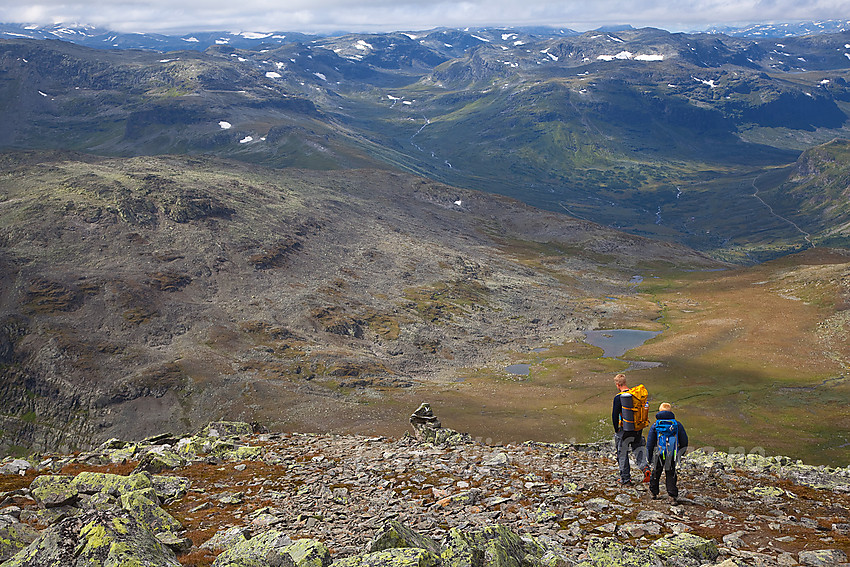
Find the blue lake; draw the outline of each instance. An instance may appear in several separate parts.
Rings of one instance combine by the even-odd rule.
[[[505,369],[508,373],[516,375],[523,375],[528,376],[530,373],[530,364],[513,364],[506,367]]]
[[[592,345],[603,349],[603,357],[617,358],[621,356],[630,349],[638,347],[648,340],[660,334],[662,331],[647,331],[628,329],[616,329],[612,330],[594,330],[585,332],[585,342]]]

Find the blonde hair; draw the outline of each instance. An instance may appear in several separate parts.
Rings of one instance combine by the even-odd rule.
[[[670,403],[664,402],[665,403],[661,403],[659,407],[659,411],[670,411],[672,410],[672,406]]]
[[[615,384],[618,386],[625,386],[627,383],[626,376],[623,374],[617,374],[614,378]]]

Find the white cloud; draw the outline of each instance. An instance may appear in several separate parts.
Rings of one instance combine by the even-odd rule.
[[[273,31],[323,31],[346,30],[354,31],[423,30],[439,26],[457,27],[542,24],[584,30],[608,24],[630,24],[636,27],[655,26],[673,31],[704,28],[709,25],[847,18],[850,8],[849,0],[685,0],[676,2],[656,0],[628,3],[606,0],[589,3],[572,0],[298,0],[245,0],[235,3],[230,0],[150,0],[138,3],[97,0],[4,0],[0,5],[0,21],[43,24],[80,22],[123,31],[160,31],[165,32],[219,30],[241,33],[246,37],[255,37]]]

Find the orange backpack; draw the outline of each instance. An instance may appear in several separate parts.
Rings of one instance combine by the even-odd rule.
[[[649,412],[648,391],[642,383],[626,391],[621,393],[621,403],[622,407],[621,418],[624,431],[639,431],[649,426]]]

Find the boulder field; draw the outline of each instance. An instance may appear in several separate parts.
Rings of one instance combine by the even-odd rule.
[[[5,458],[0,468],[0,567],[26,566],[401,567],[579,567],[826,566],[847,565],[850,548],[850,468],[814,467],[783,457],[698,451],[685,455],[680,467],[680,499],[651,499],[645,484],[621,488],[610,444],[545,444],[532,442],[492,447],[444,427],[427,415],[414,423],[414,433],[397,438],[265,432],[241,422],[214,422],[192,436],[159,435],[136,443],[111,439],[92,451],[70,455],[44,455],[27,459]]]

